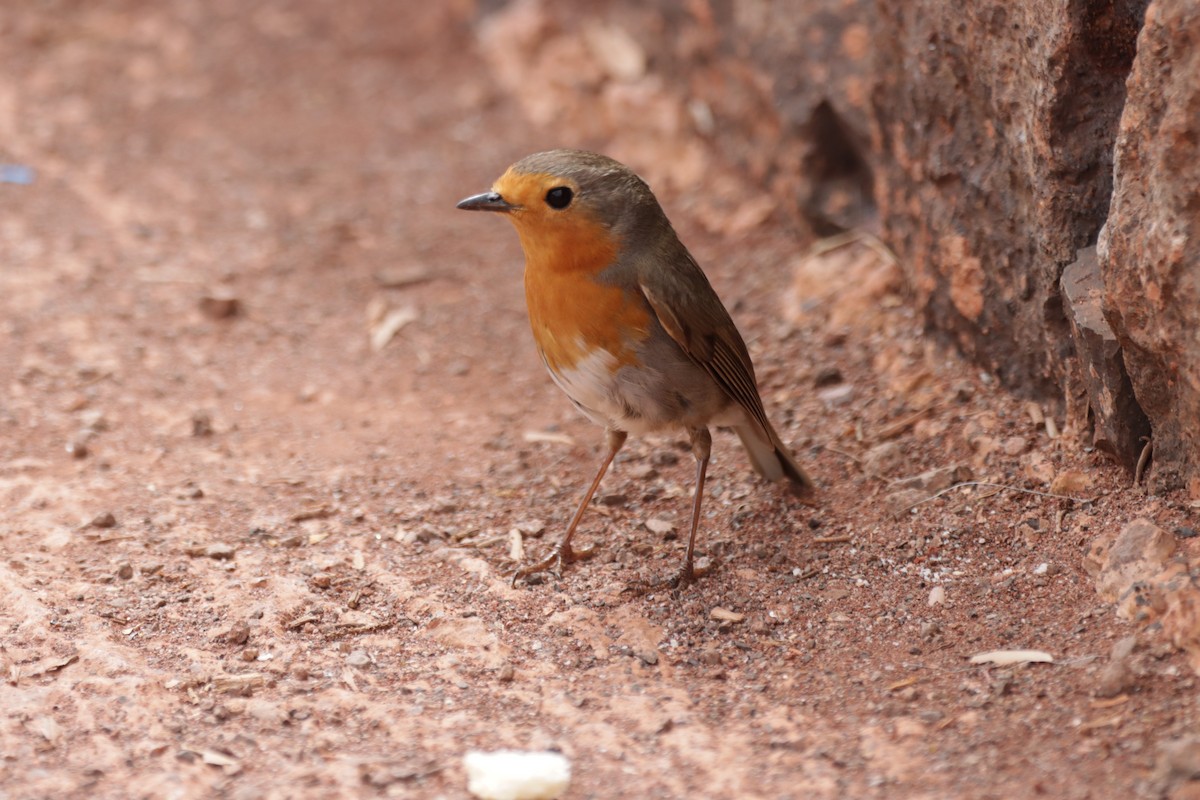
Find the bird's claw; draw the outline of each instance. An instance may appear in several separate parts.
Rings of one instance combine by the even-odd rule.
[[[635,582],[626,587],[623,591],[640,597],[655,591],[668,590],[675,594],[677,594],[697,580],[699,575],[690,563],[686,565],[670,576],[655,580]]]
[[[567,545],[556,545],[546,557],[530,565],[518,568],[513,575],[511,586],[515,588],[518,580],[537,573],[548,572],[552,574],[557,578],[561,578],[563,567],[572,562],[586,559],[594,555],[595,546],[591,545],[577,549]]]

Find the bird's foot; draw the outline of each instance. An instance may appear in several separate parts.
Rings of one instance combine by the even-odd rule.
[[[515,587],[518,580],[539,573],[549,572],[560,579],[565,564],[593,557],[596,547],[592,545],[576,549],[567,544],[561,544],[554,547],[546,557],[528,566],[518,568],[513,575],[511,586]]]
[[[684,589],[708,573],[711,568],[708,564],[706,558],[701,558],[699,564],[694,566],[690,563],[686,563],[675,573],[666,577],[654,580],[633,582],[622,591],[637,596],[642,596],[657,591],[668,590],[675,594],[679,594]]]

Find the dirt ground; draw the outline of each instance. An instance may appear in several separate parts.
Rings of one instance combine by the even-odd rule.
[[[468,749],[556,749],[572,760],[571,798],[966,798],[1155,796],[1163,790],[1160,747],[1200,723],[1195,678],[1181,655],[1144,633],[1119,692],[1097,692],[1113,644],[1136,631],[1099,599],[1080,562],[1091,538],[1145,515],[1170,531],[1196,524],[1181,498],[1147,496],[1074,434],[924,337],[885,254],[857,242],[816,255],[774,218],[735,238],[698,226],[687,193],[663,191],[661,200],[737,319],[755,357],[769,414],[823,489],[816,509],[754,479],[731,433],[717,433],[699,549],[713,570],[680,595],[623,591],[678,566],[693,468],[683,435],[629,441],[579,534],[599,555],[537,585],[509,588],[514,550],[540,554],[557,538],[599,456],[603,434],[577,415],[542,371],[526,326],[517,238],[503,220],[453,210],[520,155],[553,145],[605,145],[528,123],[479,58],[472,29],[451,6],[388,3],[44,2],[0,11],[0,162],[34,168],[0,184],[0,797],[467,797],[461,758]],[[904,479],[936,468],[945,480],[971,478],[1080,500],[977,486],[958,488],[909,508]],[[1054,663],[972,665],[973,654],[1012,647],[1048,651]]]

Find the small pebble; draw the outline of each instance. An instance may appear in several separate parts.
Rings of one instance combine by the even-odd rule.
[[[842,383],[822,389],[817,392],[817,396],[826,406],[831,407],[842,406],[849,402],[854,396],[854,388],[853,384]]]
[[[628,501],[628,496],[622,493],[614,493],[604,495],[599,498],[599,503],[608,507],[623,507]]]
[[[228,544],[222,543],[214,543],[207,546],[204,550],[204,556],[217,560],[229,560],[233,558],[236,552],[234,547]]]
[[[69,440],[65,446],[66,451],[73,459],[82,459],[88,456],[89,451],[85,437],[80,436]]]
[[[225,635],[226,641],[236,645],[242,645],[246,643],[250,636],[250,629],[248,623],[242,619],[233,624],[229,631]]]
[[[105,511],[99,514],[94,517],[89,524],[91,527],[103,529],[113,528],[117,525],[117,521],[114,515],[110,512]]]
[[[650,518],[645,521],[645,525],[647,529],[654,533],[661,534],[669,533],[675,531],[675,523],[671,520],[659,518]]]
[[[350,666],[361,667],[367,666],[371,663],[371,659],[365,651],[361,650],[353,650],[347,657],[346,661]]]
[[[835,366],[826,366],[818,371],[813,380],[813,386],[818,389],[843,383],[844,378],[839,368]]]
[[[1110,698],[1121,694],[1131,687],[1135,679],[1130,663],[1137,641],[1137,637],[1132,635],[1123,638],[1115,643],[1110,653],[1109,661],[1101,670],[1097,678],[1095,696],[1102,698]]]
[[[212,435],[214,431],[211,416],[207,411],[199,410],[192,413],[192,436],[197,437],[203,437]]]
[[[652,666],[657,664],[659,659],[659,655],[657,651],[653,650],[638,650],[635,654],[638,659],[648,666]]]
[[[240,301],[235,297],[223,291],[215,291],[202,297],[199,302],[199,307],[202,313],[211,319],[228,319],[238,315],[241,309]]]
[[[1023,437],[1009,437],[1003,441],[1003,449],[1004,453],[1010,456],[1016,456],[1020,455],[1026,451],[1028,447],[1028,441]]]

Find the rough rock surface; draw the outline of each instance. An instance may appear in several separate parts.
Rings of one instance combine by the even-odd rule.
[[[1061,272],[1096,236],[1105,218],[1111,186],[1111,154],[1144,3],[1064,4],[1045,0],[997,1],[954,6],[922,0],[882,0],[877,6],[889,35],[876,37],[878,61],[873,106],[882,176],[877,193],[886,239],[900,254],[932,326],[951,333],[959,345],[1010,385],[1036,390],[1054,391],[1072,350],[1058,291]]]
[[[1116,335],[1105,317],[1103,308],[1104,288],[1094,247],[1080,250],[1078,259],[1064,270],[1062,278],[1062,295],[1077,358],[1068,361],[1065,388],[1070,401],[1081,397],[1084,403],[1071,403],[1069,413],[1077,427],[1086,427],[1090,417],[1094,445],[1109,454],[1126,467],[1134,468],[1145,446],[1144,439],[1151,434],[1150,425],[1136,399]]]
[[[1193,496],[1200,495],[1200,336],[1200,250],[1200,140],[1200,5],[1178,2],[1154,2],[1148,11],[1129,85],[1129,96],[1116,145],[1115,186],[1110,217],[1099,245],[1109,316],[1118,337],[1137,398],[1154,428],[1154,468],[1150,477],[1161,488],[1187,482]]]

